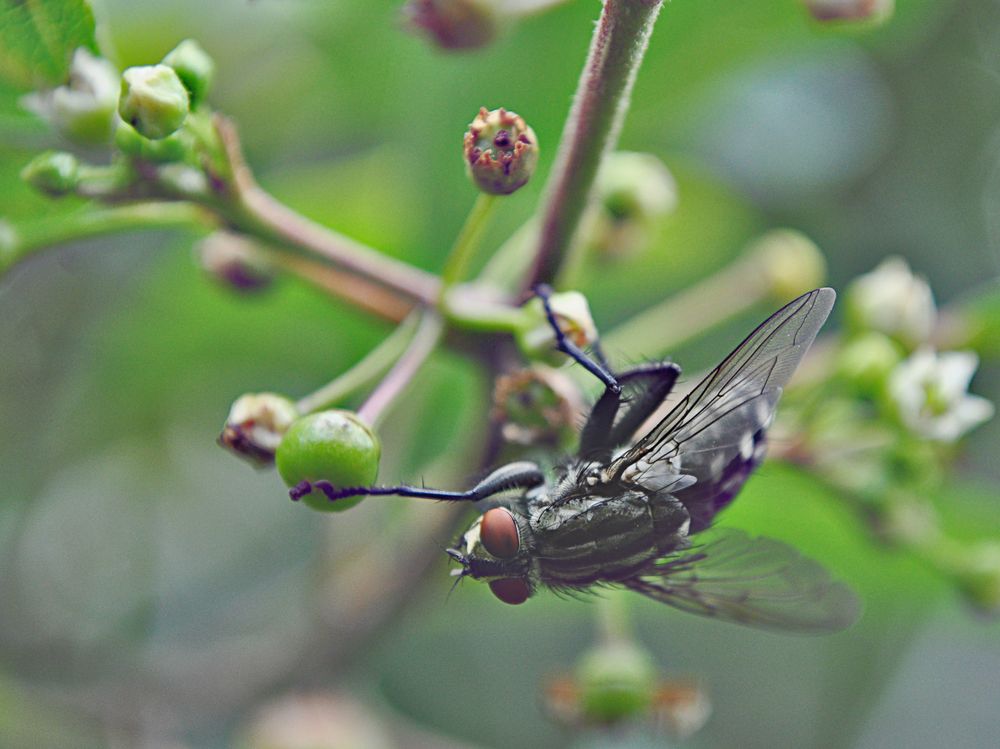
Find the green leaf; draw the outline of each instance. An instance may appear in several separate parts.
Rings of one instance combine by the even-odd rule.
[[[60,84],[65,80],[74,49],[85,47],[97,53],[94,16],[88,0],[0,0],[0,79],[22,88],[38,88]]]

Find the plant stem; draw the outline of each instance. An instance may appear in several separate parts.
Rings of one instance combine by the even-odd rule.
[[[357,411],[358,416],[373,427],[377,427],[391,405],[403,391],[440,341],[444,330],[443,318],[435,311],[428,309],[423,312],[416,331],[408,347],[386,376]]]
[[[456,239],[442,272],[442,293],[451,286],[463,280],[466,274],[468,266],[479,244],[497,205],[497,196],[481,191]]]
[[[226,118],[216,116],[215,124],[229,164],[234,192],[233,199],[228,206],[229,218],[235,227],[267,241],[298,248],[322,257],[344,271],[390,290],[406,299],[429,305],[436,303],[440,292],[440,280],[434,275],[403,262],[386,256],[371,248],[316,223],[291,210],[257,185],[243,157],[235,126]]]
[[[590,196],[594,180],[603,157],[616,143],[628,106],[631,89],[663,0],[606,0],[592,40],[589,53],[562,136],[556,163],[548,182],[540,238],[534,265],[523,286],[525,292],[539,283],[550,283],[555,279],[577,230]]]
[[[306,414],[331,407],[341,402],[347,397],[384,374],[400,357],[413,336],[418,322],[416,313],[412,313],[393,333],[355,365],[323,387],[298,401],[296,405],[299,413]]]
[[[79,212],[42,220],[17,228],[0,226],[0,274],[33,253],[64,243],[95,236],[141,229],[183,228],[204,231],[216,228],[219,222],[209,210],[195,204],[182,202],[146,202],[116,207],[80,210]]]

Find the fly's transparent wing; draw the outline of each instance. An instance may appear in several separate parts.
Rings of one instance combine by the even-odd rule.
[[[822,288],[804,294],[775,313],[755,330],[684,398],[644,437],[611,464],[611,475],[642,486],[648,474],[651,483],[660,483],[660,475],[667,465],[697,479],[693,485],[677,494],[677,498],[687,507],[692,517],[691,532],[695,533],[709,526],[716,513],[729,503],[763,457],[767,429],[771,422],[782,391],[828,316],[836,296],[832,289]]]
[[[859,607],[856,597],[845,585],[831,581],[823,567],[784,544],[767,538],[752,538],[740,531],[726,530],[701,546],[685,551],[683,555],[663,559],[644,572],[624,582],[625,586],[648,597],[688,612],[755,627],[817,634],[838,631],[849,626],[857,619]]]

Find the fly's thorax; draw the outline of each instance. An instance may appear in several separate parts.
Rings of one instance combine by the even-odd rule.
[[[462,570],[456,572],[461,576],[468,576],[488,583],[493,593],[504,602],[514,604],[521,603],[533,594],[536,586],[534,581],[530,539],[530,530],[527,520],[519,514],[505,507],[493,507],[476,519],[459,540],[451,555],[463,565]]]

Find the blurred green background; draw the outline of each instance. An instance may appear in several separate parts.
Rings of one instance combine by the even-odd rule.
[[[205,280],[192,259],[190,236],[149,233],[84,242],[39,256],[0,281],[0,747],[231,746],[259,705],[278,694],[332,688],[363,702],[404,746],[550,747],[623,745],[612,736],[571,734],[544,718],[540,695],[546,679],[568,671],[594,637],[593,603],[542,595],[524,607],[502,607],[483,586],[465,585],[449,596],[443,529],[429,575],[404,597],[392,589],[392,539],[446,507],[371,500],[346,515],[321,516],[289,502],[276,475],[254,472],[214,443],[231,401],[243,392],[267,389],[302,396],[359,359],[388,328],[287,278],[265,296],[239,299]],[[664,9],[637,84],[620,146],[660,155],[678,178],[681,206],[641,257],[585,277],[596,319],[607,328],[719,267],[761,230],[781,224],[802,229],[824,248],[836,288],[889,254],[903,254],[946,304],[994,281],[1000,254],[1000,4],[978,0],[900,0],[894,20],[878,29],[824,28],[811,21],[798,0],[674,0]],[[184,37],[196,37],[219,64],[212,103],[238,121],[250,161],[264,186],[305,214],[430,270],[436,270],[475,197],[460,164],[460,136],[480,105],[509,107],[526,117],[539,136],[547,174],[599,7],[593,0],[578,0],[512,28],[489,50],[447,55],[402,29],[398,1],[376,0],[101,1],[104,40],[120,66],[153,63]],[[640,599],[634,606],[637,629],[666,674],[696,676],[706,685],[716,712],[686,747],[986,747],[996,742],[1000,638],[995,624],[975,619],[940,580],[913,559],[876,547],[853,515],[802,476],[768,464],[722,521],[791,541],[853,585],[866,600],[866,616],[853,630],[824,639],[779,636],[698,619]],[[406,401],[386,422],[381,480],[461,487],[478,468],[473,434],[485,427],[490,384],[464,357],[441,353],[421,374]],[[940,506],[953,532],[977,538],[1000,534],[998,422],[978,429]],[[16,174],[37,150],[59,144],[0,91],[0,213],[12,220],[65,209],[29,192]],[[692,371],[716,361],[765,308],[675,356]],[[488,240],[495,245],[532,213],[544,180],[538,178],[506,202]],[[387,623],[359,638],[356,611],[379,602],[380,593],[399,600]],[[986,361],[975,383],[976,392],[1000,401],[997,362]],[[609,352],[630,361],[646,352]]]

